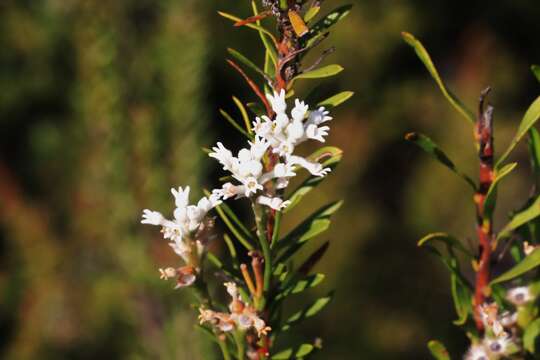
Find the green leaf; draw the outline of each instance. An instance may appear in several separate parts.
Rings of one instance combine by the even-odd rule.
[[[539,82],[540,80],[540,66],[538,65],[533,65],[532,64],[531,69],[533,73]]]
[[[291,202],[283,211],[283,213],[287,213],[295,207],[301,200],[308,193],[325,179],[326,177],[310,176],[289,195],[287,199]],[[342,150],[336,147],[323,147],[308,157],[309,161],[319,161],[323,158],[327,158],[322,162],[322,166],[331,168],[333,170],[338,165],[341,160],[343,152]]]
[[[336,107],[346,101],[354,95],[354,92],[350,91],[343,91],[329,98],[322,101],[317,104],[317,107],[322,106],[323,106],[329,109]]]
[[[422,244],[426,249],[434,254],[439,257],[445,266],[450,270],[451,274],[456,275],[456,280],[460,282],[460,284],[470,290],[472,287],[466,278],[462,275],[460,270],[459,265],[451,247],[448,245],[448,255],[444,255],[435,247],[428,244]]]
[[[475,118],[474,113],[467,108],[446,86],[440,76],[429,54],[420,41],[415,38],[412,34],[406,32],[402,32],[403,39],[412,47],[413,47],[416,53],[438,85],[443,94],[453,107],[466,119],[473,124],[475,123]]]
[[[276,39],[272,33],[268,30],[256,23],[249,23],[245,25],[243,26],[245,26],[263,33],[271,38],[275,45],[277,43]],[[225,12],[219,11],[218,10],[218,14],[223,17],[230,20],[236,22],[244,20],[242,19],[241,18]]]
[[[306,46],[309,47],[317,41],[317,39],[324,35],[328,30],[331,27],[346,17],[350,12],[352,5],[344,5],[333,10],[326,15],[318,21],[312,26],[310,26],[310,31],[307,37]]]
[[[331,301],[333,297],[333,293],[331,292],[326,296],[318,299],[314,302],[302,310],[296,312],[287,319],[283,324],[280,331],[287,331],[293,326],[299,323],[305,319],[312,317],[324,309],[327,304]]]
[[[540,264],[540,248],[537,248],[529,255],[524,258],[521,262],[516,265],[511,269],[491,281],[490,285],[491,285],[510,280],[519,276],[539,266]]]
[[[293,80],[294,81],[298,79],[316,79],[330,77],[340,73],[344,68],[337,64],[330,64],[332,65],[327,65],[308,72],[302,73],[296,76]]]
[[[259,116],[266,115],[266,111],[263,106],[259,103],[255,102],[250,102],[246,104],[248,108],[255,116]]]
[[[250,123],[249,117],[246,109],[242,103],[239,99],[233,96],[233,100],[241,113],[242,117],[244,121],[244,124],[250,138],[253,138],[253,131],[251,126]]]
[[[313,274],[299,280],[290,285],[286,285],[285,289],[276,296],[275,300],[278,301],[290,295],[297,294],[302,292],[310,288],[318,286],[325,279],[325,275],[320,273],[316,273],[318,274]]]
[[[272,360],[280,360],[297,359],[301,359],[309,354],[315,349],[314,345],[308,344],[303,344],[295,349],[291,348],[284,350],[276,354],[271,357]]]
[[[473,191],[476,191],[476,185],[472,179],[467,175],[460,171],[444,152],[439,148],[437,144],[433,142],[430,138],[422,134],[413,132],[406,134],[405,139],[413,143],[418,146],[430,155],[459,176],[463,179],[472,187]]]
[[[446,233],[438,232],[440,233],[432,233],[425,236],[418,241],[417,245],[420,247],[430,242],[435,241],[439,241],[443,243],[447,246],[451,248],[457,249],[461,251],[469,257],[474,259],[474,255],[467,249],[463,245],[459,240],[452,236]]]
[[[490,219],[492,215],[495,208],[497,192],[497,188],[500,181],[510,173],[514,170],[518,163],[511,163],[506,165],[499,170],[495,170],[494,178],[492,183],[489,189],[484,202],[484,216],[486,219]]]
[[[436,340],[430,340],[427,345],[433,357],[437,360],[449,360],[451,359],[449,354],[444,345],[440,342]]]
[[[328,229],[331,223],[330,219],[331,215],[337,211],[341,206],[343,202],[342,201],[338,201],[325,206],[315,212],[295,228],[281,240],[276,245],[276,251],[280,251],[283,250],[282,254],[277,258],[276,263],[287,261],[294,254],[309,240],[320,234]]]
[[[499,239],[510,236],[514,230],[526,224],[539,216],[540,216],[540,197],[537,197],[534,201],[529,207],[522,211],[514,215],[510,222],[498,233],[497,239]]]
[[[463,286],[458,277],[453,273],[451,275],[451,291],[454,304],[458,319],[453,322],[456,325],[460,326],[465,324],[467,320],[469,314],[472,313],[472,293],[467,287]],[[457,266],[457,260],[453,260],[455,261],[454,266]]]
[[[534,173],[536,177],[536,181],[537,187],[540,187],[540,134],[536,128],[532,127],[529,131],[529,151],[531,159],[532,167]]]
[[[228,48],[227,50],[232,56],[245,65],[249,68],[262,75],[266,80],[267,76],[263,70],[261,69],[245,56],[236,50],[232,48]]]
[[[245,136],[250,139],[251,139],[251,136],[245,131],[243,127],[238,124],[225,110],[221,109],[219,109],[220,114],[237,130]]]
[[[313,6],[308,9],[304,16],[304,20],[307,24],[309,22],[318,14],[320,10],[320,6]]]
[[[225,224],[228,228],[243,246],[248,250],[254,250],[250,240],[253,238],[249,232],[240,221],[228,206],[227,204],[223,203],[215,207],[216,211]]]
[[[517,132],[506,151],[503,154],[498,160],[496,166],[497,168],[501,166],[502,162],[504,162],[509,155],[515,147],[523,137],[529,130],[540,118],[540,96],[535,99],[535,100],[528,109],[525,114],[518,128]]]
[[[526,350],[535,355],[535,348],[536,340],[540,335],[540,318],[537,318],[528,325],[524,331],[523,338],[523,344]]]
[[[278,62],[278,57],[277,52],[275,46],[276,42],[275,37],[269,36],[262,31],[259,31],[259,35],[264,46],[266,50],[265,53],[265,59],[268,57],[272,62],[275,67]],[[255,0],[251,0],[253,15],[256,16],[260,13],[257,8],[257,4]],[[261,26],[261,22],[259,20],[255,22],[257,26]],[[266,73],[270,76],[270,72]],[[265,69],[266,72],[266,66]]]

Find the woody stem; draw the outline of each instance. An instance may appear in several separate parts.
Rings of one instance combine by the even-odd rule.
[[[491,214],[486,214],[485,210],[485,202],[487,194],[493,182],[494,175],[493,162],[493,107],[489,106],[484,110],[485,98],[491,89],[487,88],[482,92],[479,103],[479,111],[476,124],[475,133],[479,151],[479,185],[474,196],[477,222],[476,229],[479,242],[479,252],[478,267],[476,277],[474,300],[474,311],[476,326],[479,331],[483,331],[484,328],[480,312],[480,307],[489,295],[488,290],[488,286],[490,279],[490,266],[492,251],[492,240],[493,236],[492,227],[492,219]]]

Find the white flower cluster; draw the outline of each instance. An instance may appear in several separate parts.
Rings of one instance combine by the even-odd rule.
[[[499,314],[499,308],[495,302],[490,304],[484,304],[480,306],[480,314],[485,330],[485,335],[481,342],[474,343],[469,349],[464,358],[466,360],[495,360],[505,358],[510,355],[514,354],[520,350],[519,342],[514,336],[515,332],[513,329],[516,327],[518,318],[517,312],[512,312],[506,311]],[[519,308],[535,300],[536,297],[533,295],[530,288],[525,286],[508,289],[506,296],[507,300]]]
[[[322,177],[330,172],[330,168],[324,168],[321,164],[293,154],[296,146],[310,138],[324,143],[329,130],[329,126],[320,126],[332,119],[324,107],[309,112],[309,107],[303,102],[297,99],[289,117],[286,112],[287,108],[285,97],[285,90],[267,96],[275,115],[273,120],[266,116],[259,117],[253,122],[254,140],[249,142],[250,147],[241,149],[236,156],[219,141],[209,156],[218,160],[225,170],[230,172],[232,176],[239,184],[228,182],[223,185],[221,189],[214,190],[214,194],[223,199],[257,196],[257,202],[273,209],[279,210],[287,206],[287,202],[277,197],[264,193],[264,185],[270,181],[275,181],[277,190],[287,187],[290,179],[296,175],[295,171],[297,167],[303,167],[313,175]],[[278,157],[272,169],[264,172],[263,158],[268,152]]]
[[[204,197],[195,205],[189,205],[189,187],[179,187],[177,191],[174,187],[171,191],[174,197],[176,207],[173,214],[173,220],[167,220],[160,212],[144,209],[141,223],[161,226],[164,239],[168,240],[171,247],[185,262],[188,266],[178,269],[168,268],[164,270],[160,268],[161,278],[165,279],[177,277],[177,288],[191,285],[196,279],[195,273],[198,272],[199,261],[204,251],[204,239],[196,235],[210,225],[205,219],[208,212],[213,208],[221,203],[221,200],[214,194],[208,197]]]
[[[241,149],[236,156],[219,141],[209,156],[218,160],[226,171],[229,171],[238,183],[226,182],[221,188],[213,190],[210,196],[204,197],[195,205],[189,205],[189,187],[172,189],[176,207],[173,214],[173,220],[166,219],[160,212],[144,209],[141,223],[161,226],[163,235],[175,252],[183,259],[187,266],[178,269],[172,268],[160,269],[161,278],[166,279],[177,277],[177,287],[189,286],[195,281],[199,268],[199,261],[205,249],[205,244],[199,235],[212,224],[206,215],[212,209],[228,198],[255,197],[256,201],[275,210],[281,210],[289,203],[267,191],[266,184],[271,181],[275,182],[275,189],[285,189],[298,167],[303,167],[313,175],[321,177],[329,173],[330,168],[324,168],[321,164],[293,154],[295,147],[310,138],[324,143],[329,127],[322,124],[333,120],[323,106],[310,112],[305,103],[297,99],[289,117],[286,112],[287,108],[284,90],[267,96],[275,115],[273,120],[266,116],[258,117],[253,123],[254,139],[248,142],[250,147]],[[262,159],[266,156],[272,157],[272,166],[266,170]]]
[[[224,284],[228,292],[232,299],[229,305],[229,309],[230,313],[216,312],[208,309],[200,308],[199,311],[200,312],[199,319],[201,324],[208,322],[224,333],[237,329],[244,330],[253,329],[257,332],[258,336],[265,335],[272,329],[257,315],[256,309],[241,300],[237,286],[235,283],[229,282]]]

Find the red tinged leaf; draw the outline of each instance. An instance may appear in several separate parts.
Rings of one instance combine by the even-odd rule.
[[[238,65],[233,61],[229,59],[226,59],[227,63],[240,73],[241,76],[245,79],[248,84],[259,98],[264,105],[266,109],[268,116],[270,116],[274,113],[265,95],[264,94],[256,84],[249,77],[241,68],[239,65]]]
[[[256,22],[265,18],[271,14],[270,11],[265,11],[258,14],[259,15],[252,16],[243,20],[235,22],[233,26],[238,27],[242,26]]]

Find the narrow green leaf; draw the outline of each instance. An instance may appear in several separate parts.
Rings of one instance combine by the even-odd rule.
[[[320,234],[328,229],[330,225],[330,216],[334,213],[341,207],[343,201],[338,201],[325,206],[315,212],[295,228],[280,241],[276,245],[276,251],[283,251],[276,261],[276,263],[287,261],[294,254],[309,240]]]
[[[526,350],[533,354],[537,353],[535,351],[536,340],[540,335],[540,318],[537,318],[528,325],[525,330],[523,336],[523,344]]]
[[[322,106],[323,106],[329,109],[333,108],[338,106],[346,101],[354,95],[354,92],[350,91],[343,91],[329,98],[322,101],[317,104],[317,107]]]
[[[462,285],[459,279],[456,275],[452,273],[451,276],[451,291],[457,316],[458,314],[458,319],[453,322],[456,325],[460,326],[465,324],[467,320],[469,314],[472,313],[472,294],[468,288]],[[456,262],[452,265],[457,267],[457,260],[453,260]]]
[[[267,76],[263,70],[261,69],[256,65],[249,59],[238,51],[232,48],[228,48],[227,50],[231,56],[235,58],[240,62],[261,75],[265,78],[267,77]]]
[[[273,360],[280,360],[297,359],[301,359],[309,354],[315,349],[314,345],[308,344],[303,344],[295,349],[291,348],[281,351],[270,358]]]
[[[252,138],[251,137],[244,129],[244,128],[239,125],[227,112],[222,109],[219,109],[220,114],[237,130],[241,133],[248,138]]]
[[[248,133],[250,138],[253,138],[253,132],[252,128],[250,124],[249,117],[246,109],[242,103],[239,99],[233,96],[233,100],[241,113],[242,117],[243,118],[245,127]]]
[[[430,138],[422,134],[418,133],[408,133],[405,137],[406,140],[411,142],[418,146],[442,164],[458,175],[464,180],[472,187],[473,191],[476,191],[476,185],[474,181],[467,175],[460,171],[444,152],[439,148],[437,144],[433,142]]]
[[[245,25],[243,26],[245,26],[263,33],[271,38],[275,45],[277,43],[276,39],[272,33],[268,30],[261,26],[255,23],[249,23]],[[234,22],[242,21],[244,19],[241,19],[241,18],[225,12],[219,11],[218,12],[219,15]]]
[[[531,69],[533,73],[539,82],[540,80],[540,66],[538,65],[533,65],[532,64]]]
[[[302,292],[310,288],[318,286],[325,279],[325,275],[320,273],[309,275],[303,278],[298,280],[292,284],[286,285],[285,289],[280,292],[276,297],[275,300],[278,301],[290,295],[297,294]]]
[[[282,212],[287,213],[293,209],[301,200],[308,193],[325,179],[326,177],[310,176],[289,195],[287,199],[291,202]],[[324,158],[326,159],[322,163],[323,167],[328,167],[333,170],[340,163],[343,154],[342,150],[336,147],[323,147],[308,157],[309,161],[319,161]]]
[[[338,74],[345,69],[337,64],[330,64],[332,65],[327,65],[314,70],[297,75],[293,80],[302,79],[316,79],[330,77]]]
[[[489,189],[484,202],[484,215],[486,219],[490,219],[492,215],[496,204],[497,188],[501,180],[514,170],[518,163],[511,163],[504,166],[499,170],[495,170],[495,173],[493,181]]]
[[[426,244],[422,245],[429,251],[439,257],[445,266],[449,269],[452,274],[456,276],[456,280],[460,282],[461,285],[469,289],[473,289],[471,285],[468,281],[461,273],[457,260],[452,252],[452,248],[448,247],[449,255],[443,255],[438,249],[433,246]]]
[[[436,340],[430,340],[427,345],[433,357],[437,360],[449,360],[451,359],[449,354],[444,345],[440,342]]]
[[[232,241],[232,240],[226,232],[223,236],[225,242],[229,251],[229,253],[232,259],[236,261],[237,257],[237,254],[236,249]]]
[[[242,229],[236,226],[227,215],[224,210],[224,203],[223,203],[215,207],[216,211],[227,227],[239,241],[247,250],[253,250],[253,246],[252,246],[250,241],[251,237],[248,237],[241,233],[245,232],[239,229]]]
[[[263,106],[259,103],[254,102],[250,102],[246,104],[249,110],[256,116],[261,116],[266,114],[266,112]]]
[[[522,211],[514,215],[510,222],[500,231],[497,237],[499,239],[510,236],[514,230],[524,225],[530,221],[540,216],[540,197],[537,197],[534,201],[529,207]]]
[[[529,255],[524,258],[521,262],[516,265],[511,269],[491,281],[490,285],[491,285],[510,280],[519,276],[539,266],[540,264],[540,249],[537,248]]]
[[[532,169],[536,177],[536,181],[537,191],[540,191],[540,134],[536,128],[532,127],[529,131],[529,152],[531,160]]]
[[[443,94],[453,107],[466,119],[473,124],[475,123],[475,118],[474,113],[467,108],[446,86],[440,76],[429,54],[420,41],[415,38],[412,34],[406,32],[402,32],[403,39],[412,47],[413,47],[416,53],[438,85]]]
[[[448,247],[458,249],[469,257],[474,259],[474,255],[467,249],[463,245],[459,240],[452,236],[446,233],[438,232],[440,233],[432,233],[425,236],[418,241],[417,245],[420,247],[430,242],[435,241],[440,241],[448,246]]]
[[[519,142],[523,137],[529,130],[540,118],[540,96],[535,99],[535,100],[528,109],[525,114],[518,128],[517,132],[506,151],[503,154],[498,160],[496,165],[497,169],[503,163]]]
[[[309,22],[318,14],[320,10],[320,6],[313,6],[308,9],[304,16],[304,20],[307,24]]]
[[[331,11],[310,27],[310,31],[307,37],[306,46],[309,47],[313,44],[328,31],[329,28],[336,24],[347,16],[350,12],[352,5],[345,5],[337,8]]]
[[[259,31],[259,35],[264,46],[266,50],[265,57],[267,57],[273,62],[274,68],[278,61],[278,57],[277,52],[275,46],[276,42],[275,37],[269,36],[262,31]],[[256,17],[259,13],[256,1],[252,0],[251,2],[253,14]],[[261,22],[259,20],[255,22],[257,26],[261,26]],[[270,76],[272,76],[270,72],[265,72]],[[266,71],[266,65],[264,70]]]
[[[327,296],[319,298],[314,302],[302,310],[296,312],[292,315],[286,320],[284,322],[280,330],[283,331],[287,331],[293,326],[299,323],[305,319],[312,317],[324,309],[324,308],[331,301],[333,297],[333,293],[331,291]]]

